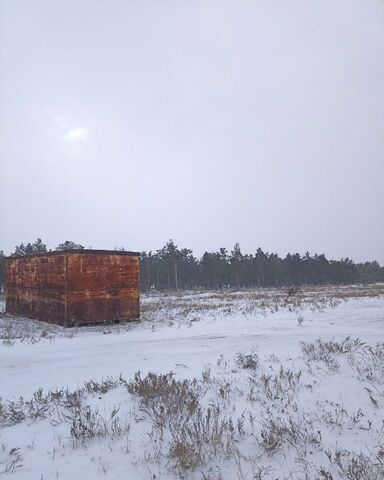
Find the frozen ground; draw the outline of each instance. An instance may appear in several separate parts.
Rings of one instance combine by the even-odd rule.
[[[376,480],[384,478],[384,285],[375,286],[310,289],[295,292],[267,290],[144,295],[142,301],[142,322],[132,324],[66,330],[29,320],[0,315],[0,477],[16,479],[72,479],[85,474],[94,479],[260,479]]]

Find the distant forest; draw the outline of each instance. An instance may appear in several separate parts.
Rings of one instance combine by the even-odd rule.
[[[328,260],[324,254],[288,254],[283,258],[275,253],[268,253],[259,248],[252,254],[244,254],[237,243],[232,251],[222,248],[215,252],[205,252],[201,258],[195,257],[191,249],[180,248],[170,239],[163,247],[155,252],[141,252],[141,290],[146,291],[152,289],[161,290],[184,289],[210,289],[233,288],[297,286],[303,285],[346,284],[384,282],[384,269],[377,261],[357,263],[348,258],[337,260]],[[22,244],[16,247],[12,255],[22,255],[41,254],[48,251],[47,246],[38,238],[34,243]],[[56,246],[56,250],[83,249],[82,245],[69,241]],[[0,285],[4,284],[5,272],[5,254],[0,250]]]

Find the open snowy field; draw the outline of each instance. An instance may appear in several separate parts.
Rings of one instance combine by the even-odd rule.
[[[354,287],[334,287],[293,290],[255,290],[235,292],[196,292],[142,295],[142,322],[67,330],[35,321],[0,314],[0,477],[15,479],[74,479],[85,475],[93,479],[255,479],[379,480],[384,478],[384,285]]]

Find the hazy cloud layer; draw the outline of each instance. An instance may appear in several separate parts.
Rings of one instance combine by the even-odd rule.
[[[123,245],[134,250],[158,249],[171,236],[179,245],[193,248],[197,254],[239,242],[245,251],[254,252],[258,246],[284,255],[288,251],[325,253],[331,257],[350,256],[356,260],[377,259],[384,264],[384,2],[380,0],[254,0],[211,1],[33,0],[0,0],[0,105],[1,247],[8,254],[17,243],[32,241],[39,235],[52,247],[68,238],[100,249]]]

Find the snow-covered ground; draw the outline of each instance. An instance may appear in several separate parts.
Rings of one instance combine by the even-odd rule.
[[[262,290],[144,295],[142,301],[142,321],[130,324],[66,330],[31,320],[0,316],[0,476],[18,479],[70,479],[85,475],[97,479],[266,479],[371,480],[384,478],[384,287],[380,286],[309,289],[297,292]]]

